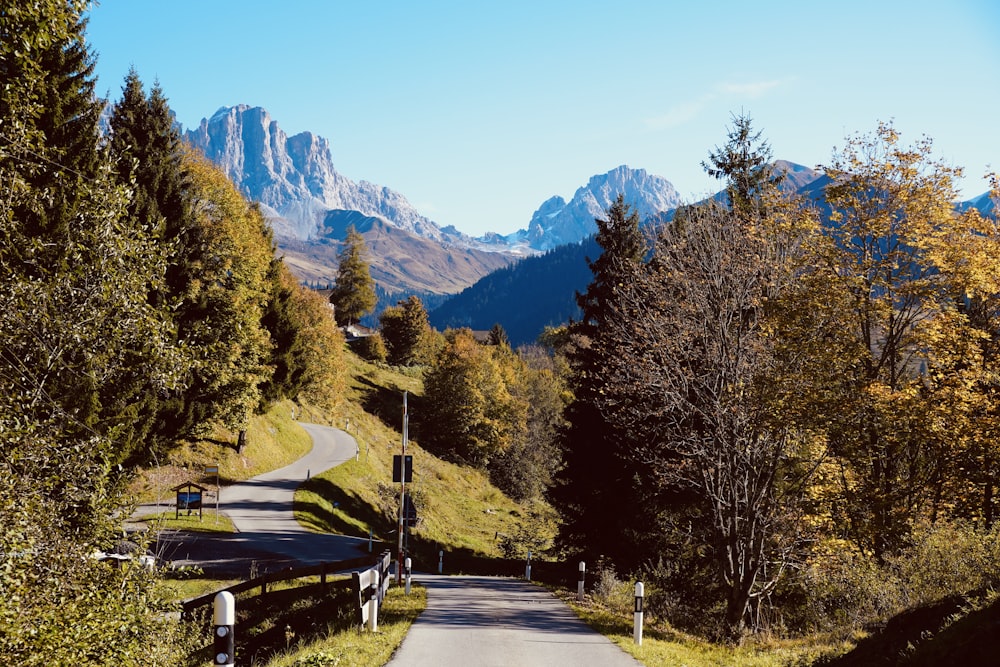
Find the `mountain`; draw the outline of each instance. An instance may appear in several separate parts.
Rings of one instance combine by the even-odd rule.
[[[305,131],[289,138],[263,107],[238,106],[220,108],[211,118],[202,120],[198,128],[185,133],[185,138],[225,171],[230,178],[246,195],[261,203],[276,222],[275,232],[277,236],[306,240],[317,237],[327,210],[354,210],[370,216],[383,218],[395,226],[418,235],[444,242],[462,240],[464,236],[456,231],[447,234],[432,221],[418,213],[402,195],[390,189],[364,181],[357,183],[339,174],[334,168],[328,140]]]
[[[454,293],[521,256],[518,250],[505,244],[483,244],[451,227],[443,228],[417,212],[401,193],[365,181],[355,182],[335,171],[328,140],[306,131],[289,137],[262,107],[238,106],[221,108],[210,118],[202,120],[198,128],[183,133],[186,140],[219,166],[247,197],[260,203],[274,230],[276,241],[289,266],[304,280],[332,281],[336,272],[336,257],[349,220],[353,221],[369,247],[372,273],[377,282],[390,292]]]
[[[587,185],[579,188],[568,203],[559,195],[546,200],[533,215],[527,228],[504,238],[507,242],[513,244],[524,242],[533,249],[543,251],[567,244],[579,242],[596,232],[595,218],[602,217],[620,193],[643,219],[651,215],[677,207],[681,203],[679,195],[671,183],[662,177],[649,174],[643,169],[633,169],[623,165],[604,174],[591,177]]]
[[[534,342],[546,325],[557,326],[566,323],[570,318],[579,319],[580,311],[575,298],[576,292],[584,292],[592,277],[587,260],[597,258],[602,252],[593,235],[578,243],[564,245],[537,256],[530,257],[490,274],[429,312],[430,323],[438,329],[466,327],[476,330],[487,330],[497,323],[501,323],[513,347]]]
[[[514,259],[510,255],[449,246],[392,225],[380,217],[368,216],[353,210],[328,210],[313,239],[307,240],[286,239],[279,243],[285,262],[300,279],[321,284],[334,281],[338,254],[348,226],[353,226],[364,237],[368,250],[371,275],[377,284],[392,293],[454,294],[495,271],[509,265]]]
[[[579,315],[574,293],[585,291],[592,278],[586,259],[596,259],[602,250],[591,235],[580,243],[560,247],[540,256],[529,258],[485,277],[430,312],[430,321],[435,327],[466,326],[475,329],[488,329],[497,323],[502,324],[514,346],[534,342],[545,326],[563,323]],[[816,203],[821,215],[829,216],[829,209],[824,200],[824,191],[831,181],[824,173],[791,162],[775,161],[776,169],[785,173],[784,187]],[[956,206],[960,210],[976,207],[983,214],[995,214],[996,206],[987,193]],[[644,227],[669,224],[676,210],[672,209],[642,218]],[[558,211],[565,207],[556,197],[542,204],[538,211]],[[711,198],[725,201],[725,192],[720,192]]]

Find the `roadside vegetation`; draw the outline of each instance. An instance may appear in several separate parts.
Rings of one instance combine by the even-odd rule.
[[[373,303],[363,237],[352,232],[331,303],[300,284],[277,255],[267,219],[216,167],[181,143],[164,91],[125,75],[120,98],[108,106],[96,96],[92,53],[85,39],[87,0],[15,3],[0,13],[0,661],[11,664],[183,665],[199,640],[191,627],[172,622],[179,589],[161,586],[162,574],[129,562],[114,568],[92,556],[122,542],[122,521],[135,504],[169,500],[169,489],[189,480],[209,487],[255,476],[301,457],[310,439],[295,421],[335,424],[360,443],[357,460],[315,477],[301,489],[295,505],[300,521],[316,529],[364,537],[368,532],[394,546],[398,487],[390,482],[392,456],[401,452],[407,396],[408,452],[415,460],[410,490],[418,516],[410,547],[429,570],[439,549],[455,556],[602,563],[600,605],[586,613],[609,633],[627,580],[644,579],[652,633],[665,651],[705,652],[706,660],[847,664],[873,652],[891,663],[930,661],[940,636],[943,645],[986,647],[975,623],[990,620],[1000,582],[1000,226],[993,211],[956,209],[958,169],[934,157],[930,139],[907,145],[890,122],[851,139],[823,170],[823,190],[813,200],[796,197],[783,183],[767,144],[748,116],[735,116],[724,145],[709,152],[704,168],[725,190],[716,198],[644,223],[622,196],[597,220],[599,255],[588,262],[594,279],[578,299],[581,319],[546,331],[539,346],[514,350],[500,324],[484,336],[466,329],[433,332],[416,296],[390,307],[381,316],[382,332],[349,348],[334,318],[353,323]],[[1000,199],[1000,177],[989,178],[994,200]]]

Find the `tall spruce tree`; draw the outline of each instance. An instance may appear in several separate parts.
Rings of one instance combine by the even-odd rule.
[[[341,251],[338,256],[338,271],[335,285],[330,296],[330,302],[335,306],[335,316],[338,323],[342,325],[353,324],[375,307],[377,299],[367,260],[367,248],[363,236],[350,224]]]
[[[182,163],[181,141],[166,99],[156,84],[147,98],[138,74],[134,68],[126,76],[122,98],[112,107],[109,146],[115,160],[118,183],[133,190],[128,212],[133,224],[145,229],[155,238],[168,257],[164,265],[163,282],[149,292],[149,300],[171,319],[174,341],[183,310],[179,309],[186,284],[196,278],[186,264],[183,241],[186,232],[194,223],[188,192],[188,178]],[[168,444],[193,426],[177,416],[192,412],[177,409],[184,401],[184,385],[166,393],[156,390],[137,377],[127,409],[132,417],[129,432],[122,433],[137,446],[141,443],[145,446],[138,453],[148,452],[148,447]],[[189,376],[194,359],[188,354],[177,356],[177,372],[180,377]],[[121,387],[113,389],[110,399],[121,395]]]
[[[620,570],[639,566],[643,556],[637,546],[645,541],[650,525],[644,517],[636,475],[622,455],[622,449],[628,447],[628,434],[618,432],[605,418],[598,401],[605,378],[605,359],[616,352],[604,347],[602,330],[618,284],[631,281],[647,250],[637,214],[620,194],[605,216],[596,220],[598,231],[596,239],[603,251],[596,260],[587,260],[594,277],[585,293],[576,295],[583,319],[570,325],[567,353],[572,369],[570,385],[575,398],[565,411],[567,426],[561,431],[561,442],[565,463],[549,496],[564,517],[558,538],[561,546],[592,561],[599,556],[610,558]]]

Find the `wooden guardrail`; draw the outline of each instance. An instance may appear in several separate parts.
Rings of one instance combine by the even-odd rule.
[[[383,564],[384,554],[375,559],[370,555],[348,560],[328,562],[297,568],[287,568],[232,585],[200,596],[182,600],[182,618],[193,619],[195,610],[212,604],[217,594],[226,590],[235,595],[260,587],[262,595],[266,593],[269,584],[312,576],[320,575],[322,585],[327,585],[327,576],[337,572],[362,568],[369,568],[376,564]],[[338,587],[351,587],[350,579],[337,583]]]

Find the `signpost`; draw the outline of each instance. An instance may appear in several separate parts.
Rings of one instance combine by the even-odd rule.
[[[402,580],[402,573],[404,558],[404,512],[406,495],[405,488],[407,478],[406,469],[402,469],[400,477],[401,488],[398,521],[398,548],[396,572],[396,585],[400,584]],[[403,468],[407,458],[410,459],[410,465],[404,467],[410,469],[410,479],[412,479],[412,457],[407,457],[406,452],[408,437],[408,421],[407,392],[404,391],[403,398],[402,450],[401,463],[401,468]]]
[[[216,474],[216,484],[217,488],[216,493],[216,517],[218,522],[219,512],[219,497],[221,492],[220,483],[220,474],[219,465],[207,466],[204,469],[204,474]]]

